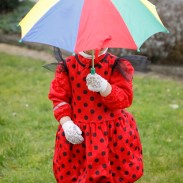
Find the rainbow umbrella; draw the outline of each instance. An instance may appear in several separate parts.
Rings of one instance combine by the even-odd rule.
[[[39,0],[36,4],[19,24],[21,26],[22,32],[21,41],[36,42],[51,45],[72,52],[76,52],[87,50],[106,48],[121,48],[137,50],[140,49],[141,45],[152,35],[159,32],[168,32],[161,21],[154,5],[146,0]]]

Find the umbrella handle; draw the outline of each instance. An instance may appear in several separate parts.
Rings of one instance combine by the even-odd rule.
[[[91,74],[95,74],[94,61],[94,50],[92,50],[92,66],[90,74],[91,72]]]
[[[94,74],[95,74],[95,68],[91,68],[91,72],[89,73]]]

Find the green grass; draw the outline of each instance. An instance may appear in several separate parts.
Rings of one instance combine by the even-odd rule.
[[[0,58],[0,183],[54,183],[55,181],[52,172],[52,158],[54,146],[54,140],[57,127],[57,123],[53,118],[51,102],[47,98],[50,83],[54,74],[40,67],[45,63],[38,60],[33,60],[28,58],[12,56],[0,53]],[[183,84],[170,80],[160,80],[148,76],[144,78],[135,75],[134,84],[134,88],[135,94],[133,106],[129,109],[134,115],[138,123],[139,130],[143,147],[145,170],[144,176],[137,182],[142,183],[181,183],[183,179],[183,158],[182,153],[183,143],[182,127],[183,115]],[[179,109],[172,109],[169,104],[179,104]]]

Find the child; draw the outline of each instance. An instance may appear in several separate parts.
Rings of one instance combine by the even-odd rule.
[[[117,57],[107,52],[107,49],[102,49],[95,61],[96,74],[90,74],[91,62],[91,51],[85,52],[81,52],[73,56],[68,57],[65,62],[60,62],[56,70],[55,77],[50,86],[49,99],[53,101],[53,109],[55,117],[59,123],[56,139],[55,150],[53,162],[53,168],[55,177],[58,183],[70,183],[74,182],[79,183],[132,183],[141,177],[143,173],[142,149],[136,123],[132,115],[124,110],[132,104],[133,95],[132,86],[132,80],[134,69],[128,61]]]

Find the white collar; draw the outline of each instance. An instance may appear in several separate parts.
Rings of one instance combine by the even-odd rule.
[[[79,54],[85,58],[90,59],[92,59],[92,55],[86,53],[82,51],[82,52],[77,53]],[[104,49],[98,56],[98,57],[106,53],[108,49],[108,48]],[[95,54],[94,57],[95,59]]]

